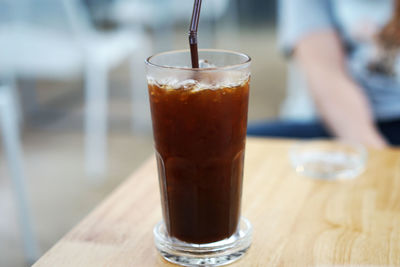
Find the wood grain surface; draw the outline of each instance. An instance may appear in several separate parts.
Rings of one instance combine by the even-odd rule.
[[[256,139],[247,140],[242,214],[252,222],[254,229],[253,243],[247,254],[241,260],[229,266],[400,266],[400,152],[395,150],[370,151],[366,171],[355,180],[329,182],[310,179],[296,174],[289,164],[288,151],[292,141]],[[161,218],[160,201],[155,160],[151,158],[75,228],[63,238],[36,263],[34,267],[93,266],[175,266],[164,261],[155,249],[152,232],[153,227]]]

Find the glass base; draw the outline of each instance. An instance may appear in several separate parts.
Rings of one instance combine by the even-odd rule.
[[[251,245],[252,233],[252,225],[246,218],[241,217],[238,231],[229,238],[216,242],[204,244],[193,244],[184,242],[170,237],[167,232],[164,223],[161,221],[155,226],[153,230],[156,247],[164,258],[168,261],[177,264],[185,266],[219,266],[231,263],[242,257]]]

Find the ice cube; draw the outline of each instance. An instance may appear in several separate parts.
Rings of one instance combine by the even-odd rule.
[[[204,59],[200,59],[199,62],[199,67],[202,68],[214,68],[217,66]]]
[[[183,81],[178,84],[176,88],[181,88],[183,87],[185,89],[191,89],[195,88],[198,84],[198,81],[192,79],[188,79],[188,80]]]

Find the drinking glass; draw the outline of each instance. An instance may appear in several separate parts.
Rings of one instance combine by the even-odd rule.
[[[155,244],[163,257],[170,262],[191,266],[215,266],[227,264],[236,260],[244,254],[251,244],[252,227],[249,221],[240,216],[247,120],[251,58],[244,54],[230,51],[209,49],[199,50],[200,68],[196,69],[191,68],[190,50],[173,51],[162,53],[149,57],[146,62],[148,86],[150,101],[155,148],[157,161],[163,220],[154,227]]]

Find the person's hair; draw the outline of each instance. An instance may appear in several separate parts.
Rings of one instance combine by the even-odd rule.
[[[395,0],[394,9],[394,11],[392,17],[389,21],[382,29],[379,33],[378,36],[378,40],[385,49],[396,49],[400,48],[400,0]]]

